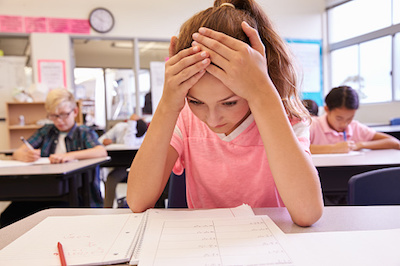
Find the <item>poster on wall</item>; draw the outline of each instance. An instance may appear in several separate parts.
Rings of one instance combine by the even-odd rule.
[[[322,66],[322,40],[313,40],[291,39],[286,39],[300,67],[299,73],[303,75],[301,87],[302,95],[302,99],[311,99],[315,101],[319,106],[323,106],[323,89]]]
[[[66,79],[66,73],[65,60],[38,60],[38,81],[40,86],[46,88],[47,91],[57,88],[67,88]]]

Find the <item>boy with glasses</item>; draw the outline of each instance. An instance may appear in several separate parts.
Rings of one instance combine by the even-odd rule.
[[[65,89],[53,89],[48,94],[45,103],[45,108],[47,112],[47,116],[54,124],[48,124],[39,129],[27,140],[28,144],[22,144],[13,154],[13,159],[26,162],[31,162],[35,161],[41,157],[49,157],[50,163],[63,163],[75,160],[94,158],[107,156],[107,152],[98,140],[98,136],[93,130],[86,126],[76,124],[75,119],[78,113],[78,108],[72,93]],[[11,220],[15,220],[39,210],[52,206],[59,206],[54,202],[14,202],[9,207],[1,216],[1,225],[4,226],[6,222],[6,216],[10,216]],[[91,185],[90,201],[91,207],[102,207],[103,201],[100,191],[100,181],[98,175]]]

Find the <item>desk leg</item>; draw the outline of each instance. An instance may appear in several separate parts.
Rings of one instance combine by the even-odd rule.
[[[79,206],[78,189],[78,175],[75,174],[74,176],[69,179],[69,197],[70,207],[77,207]]]
[[[88,207],[90,207],[90,182],[95,174],[95,170],[88,170],[84,172],[83,172],[81,176],[82,178],[82,190],[81,195],[82,193],[83,206]]]

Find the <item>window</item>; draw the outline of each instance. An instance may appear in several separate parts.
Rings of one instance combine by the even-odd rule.
[[[330,78],[330,88],[342,85],[349,85],[358,91],[361,103],[374,103],[400,100],[400,16],[400,12],[394,12],[400,9],[400,0],[354,0],[350,1],[341,1],[344,3],[328,8],[328,36],[330,59],[329,70]]]
[[[354,0],[331,9],[328,11],[329,23],[329,39],[331,43],[333,43],[341,41],[361,35],[387,27],[391,25],[391,0]]]
[[[395,100],[400,101],[400,33],[398,33],[395,35],[394,42],[394,48],[395,46],[394,55],[394,67],[393,71],[394,87]]]

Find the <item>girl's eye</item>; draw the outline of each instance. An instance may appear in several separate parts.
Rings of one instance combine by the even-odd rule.
[[[231,102],[227,102],[223,103],[223,105],[228,106],[233,106],[237,104],[237,101],[233,101]]]
[[[189,103],[194,105],[198,105],[202,104],[202,102],[190,99],[188,99]]]

